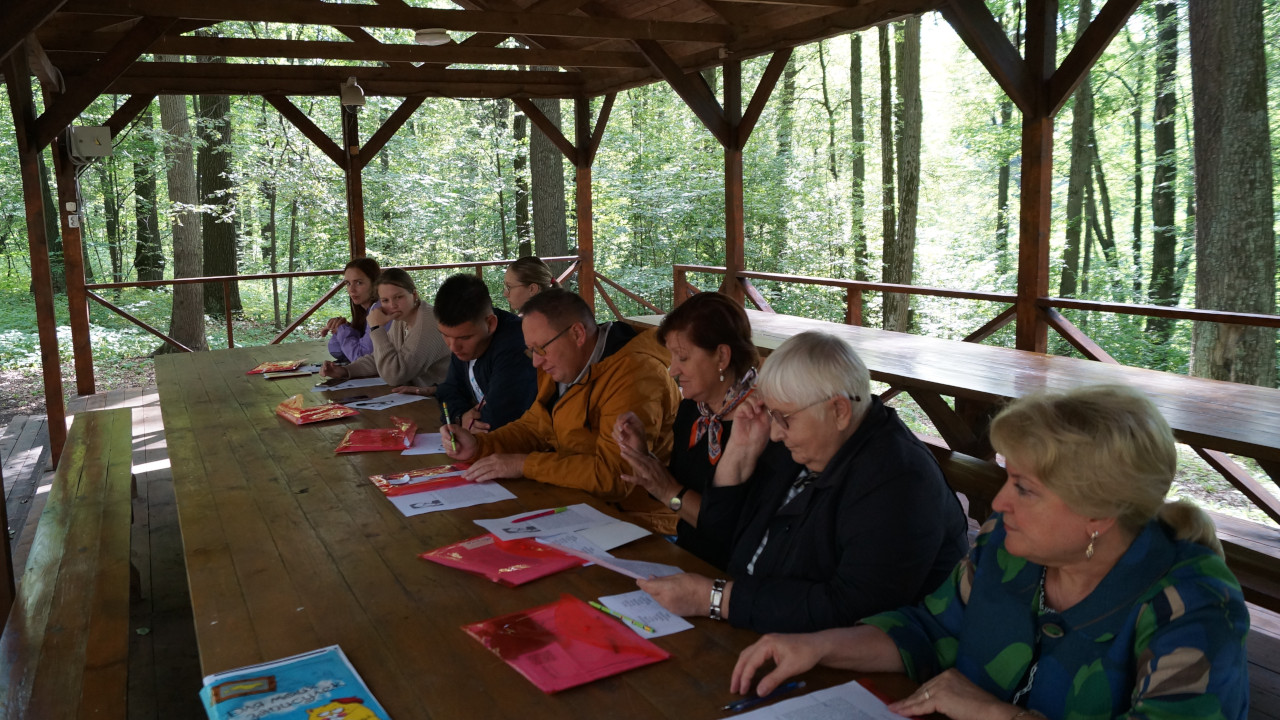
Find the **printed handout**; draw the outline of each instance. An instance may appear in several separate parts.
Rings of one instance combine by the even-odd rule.
[[[352,379],[333,385],[321,384],[312,388],[312,392],[322,392],[381,386],[388,384],[379,377],[371,377],[369,378],[360,378]]]
[[[388,495],[388,499],[406,516],[411,516],[445,510],[450,510],[515,498],[514,494],[497,483],[468,483],[463,485],[447,487],[441,489],[400,495]]]
[[[627,624],[634,632],[642,637],[653,638],[677,633],[694,627],[691,623],[665,609],[651,596],[643,590],[637,590],[632,592],[598,598],[600,603],[615,612],[652,628],[653,633],[632,624]]]
[[[424,432],[416,435],[413,446],[400,453],[403,455],[418,455],[441,454],[445,453],[442,437],[439,432]]]
[[[523,512],[505,518],[476,520],[475,522],[499,538],[520,537],[545,537],[563,533],[580,531],[613,523],[618,521],[588,505],[582,503],[565,507]]]
[[[343,402],[346,406],[362,410],[386,410],[402,405],[426,399],[422,396],[404,393],[391,393],[386,395],[350,402]]]
[[[901,716],[889,711],[885,703],[856,681],[847,683],[786,700],[737,716],[743,720],[901,720]]]

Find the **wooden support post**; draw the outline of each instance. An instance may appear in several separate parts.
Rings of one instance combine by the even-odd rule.
[[[357,108],[342,106],[343,153],[344,157],[343,169],[346,181],[346,193],[350,252],[352,260],[366,255],[362,173],[362,165],[360,155],[358,112]]]
[[[574,98],[576,146],[575,159],[576,175],[576,207],[579,267],[578,271],[579,293],[594,313],[595,307],[594,301],[596,281],[594,267],[593,210],[592,187],[592,165],[595,153],[592,144],[591,113],[590,100],[584,96]]]
[[[738,132],[742,119],[741,63],[737,59],[726,61],[723,67],[724,101],[724,118],[729,129],[724,147],[725,191],[725,229],[726,237],[725,260],[726,272],[720,291],[740,303],[744,301],[744,289],[739,281],[739,273],[745,269],[745,233],[743,171],[743,139]]]
[[[91,342],[88,298],[85,291],[85,264],[81,228],[83,219],[76,168],[69,153],[67,133],[63,132],[54,139],[52,146],[63,241],[63,249],[76,384],[78,395],[93,395],[96,389]]]
[[[44,228],[44,205],[38,166],[38,155],[41,149],[33,144],[31,136],[36,119],[30,81],[30,73],[24,52],[12,52],[4,66],[15,131],[15,142],[18,152],[26,212],[26,219],[42,366],[52,464],[56,469],[66,438],[65,406],[62,387],[47,237]]]
[[[1032,91],[1029,101],[1031,112],[1024,113],[1022,136],[1022,166],[1016,319],[1016,348],[1043,353],[1047,350],[1047,325],[1037,306],[1037,300],[1048,295],[1049,266],[1048,261],[1052,198],[1053,117],[1048,102],[1048,80],[1055,71],[1057,0],[1031,0],[1027,7],[1026,63]]]

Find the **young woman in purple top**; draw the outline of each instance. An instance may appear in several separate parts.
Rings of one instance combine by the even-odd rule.
[[[376,260],[366,257],[353,260],[344,267],[344,278],[347,283],[347,292],[351,302],[352,316],[350,321],[341,316],[328,319],[321,337],[332,334],[327,349],[338,362],[351,362],[373,352],[373,346],[366,319],[369,311],[378,305],[374,282],[382,270]]]

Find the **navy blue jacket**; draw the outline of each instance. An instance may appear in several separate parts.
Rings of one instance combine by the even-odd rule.
[[[521,318],[509,312],[494,308],[498,322],[488,348],[475,362],[474,373],[486,400],[481,412],[481,421],[489,424],[491,429],[496,429],[520,417],[530,406],[536,397],[537,387],[536,370],[525,352]],[[439,402],[448,404],[451,418],[458,423],[462,415],[476,405],[468,375],[468,364],[451,355],[446,379],[438,385],[436,395]]]

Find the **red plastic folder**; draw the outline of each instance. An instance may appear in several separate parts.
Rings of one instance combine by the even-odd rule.
[[[485,534],[480,536],[449,545],[420,555],[422,559],[480,575],[494,582],[513,587],[568,569],[584,565],[583,560],[530,538],[522,538],[511,541],[501,541],[491,534]]]
[[[304,364],[305,360],[288,360],[284,361],[267,361],[248,371],[246,374],[259,374],[271,372],[278,372],[295,370]]]
[[[375,451],[402,451],[412,446],[416,431],[416,426],[414,422],[405,418],[392,416],[392,428],[364,429],[354,429],[348,431],[335,450],[336,453],[345,453]]]
[[[670,654],[648,641],[639,637],[616,620],[592,608],[584,602],[570,595],[562,595],[559,600],[551,604],[465,626],[465,630],[546,693],[552,693],[666,659]]]
[[[388,496],[398,496],[439,490],[465,485],[470,483],[460,474],[470,467],[470,463],[461,462],[452,464],[412,470],[405,473],[393,473],[373,475],[369,478],[381,492]]]
[[[339,404],[333,403],[310,407],[303,407],[303,396],[298,394],[280,403],[275,410],[277,415],[297,425],[306,424],[357,415],[358,411]]]

